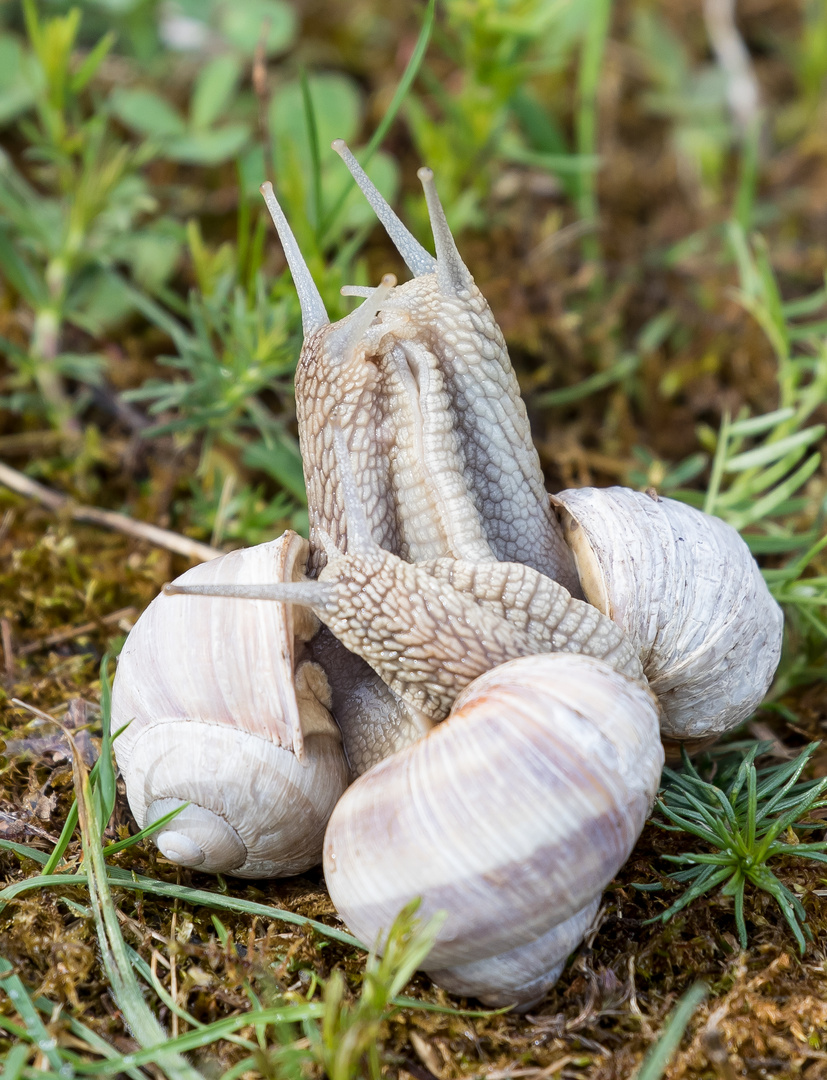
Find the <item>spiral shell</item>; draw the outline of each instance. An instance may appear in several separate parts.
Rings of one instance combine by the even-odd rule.
[[[240,603],[227,599],[161,595],[152,602],[131,632],[122,652],[113,688],[113,729],[129,725],[115,741],[116,758],[126,781],[128,800],[140,828],[185,803],[190,803],[154,837],[160,851],[174,862],[208,871],[255,877],[295,874],[319,862],[325,824],[348,779],[339,733],[328,711],[329,689],[321,667],[303,660],[303,643],[316,629],[315,619],[302,609],[271,602]],[[288,533],[276,541],[230,554],[188,570],[179,580],[188,584],[290,581],[301,574],[308,546],[296,534]]]
[[[633,849],[654,799],[663,761],[656,700],[646,688],[588,656],[557,654],[519,658],[481,676],[458,696],[450,717],[419,742],[376,766],[353,784],[334,810],[325,838],[324,867],[331,898],[353,932],[366,944],[375,945],[404,905],[419,895],[425,919],[443,909],[449,913],[426,964],[429,973],[471,964],[529,945],[593,903]],[[514,978],[506,989],[494,984],[477,990],[489,1001],[515,998]],[[549,966],[557,969],[569,946]],[[535,973],[529,995],[536,996]]]
[[[738,725],[757,707],[769,687],[780,658],[784,616],[769,592],[751,553],[737,531],[723,521],[677,501],[618,487],[564,491],[552,499],[574,555],[586,599],[620,625],[637,648],[645,673],[663,711],[662,734],[673,739],[690,740],[717,735]]]

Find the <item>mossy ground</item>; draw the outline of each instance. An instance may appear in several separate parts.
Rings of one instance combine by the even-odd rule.
[[[526,396],[549,487],[626,482],[641,463],[632,450],[642,445],[663,462],[679,462],[698,449],[696,429],[747,403],[756,413],[776,406],[775,356],[761,330],[731,295],[736,273],[713,239],[675,250],[687,236],[711,236],[728,215],[739,172],[734,154],[713,194],[682,174],[671,124],[646,108],[647,79],[627,39],[633,4],[617,6],[599,87],[601,264],[583,259],[580,244],[549,242],[576,219],[575,209],[548,177],[524,168],[507,168],[487,199],[492,227],[462,236],[460,248],[503,328]],[[605,899],[600,930],[575,957],[554,990],[530,1014],[478,1018],[401,1010],[384,1025],[380,1050],[387,1075],[552,1077],[627,1080],[679,997],[698,978],[710,988],[666,1074],[668,1078],[827,1077],[827,876],[817,864],[782,865],[778,873],[806,905],[813,942],[801,958],[779,910],[765,894],[747,889],[748,951],[739,948],[730,900],[713,894],[664,924],[647,922],[665,908],[666,894],[640,894],[631,883],[654,880],[668,867],[661,855],[683,850],[685,838],[649,827]],[[98,662],[165,582],[187,567],[185,560],[139,542],[54,515],[0,489],[0,618],[4,619],[2,692],[5,702],[0,837],[47,851],[59,833],[72,796],[72,769],[60,730],[9,702],[14,697],[61,718],[70,699],[86,699],[93,733],[99,692]],[[362,954],[293,927],[221,913],[234,945],[220,946],[210,911],[117,891],[122,932],[194,1017],[206,1023],[247,1007],[246,983],[266,995],[307,988],[306,969],[326,977],[338,964],[358,990]],[[198,451],[165,438],[143,439],[104,400],[86,415],[86,435],[62,435],[10,412],[0,413],[0,457],[84,501],[125,511],[136,518],[191,532],[185,498]],[[106,985],[82,889],[27,893],[0,913],[0,950],[31,989],[56,1003],[50,1031],[71,1045],[63,1017],[74,1014],[124,1052],[134,1045]],[[800,296],[819,288],[827,268],[827,104],[821,99],[821,121],[765,159],[760,168],[761,227],[785,295]],[[738,15],[773,122],[794,124],[799,101],[791,68],[773,41],[797,42],[802,11],[794,0],[744,0]],[[669,309],[683,332],[644,352],[635,378],[561,409],[532,404],[546,390],[575,384],[611,362],[653,317]],[[336,918],[319,871],[290,881],[250,883],[227,879],[228,891],[330,922]],[[135,319],[114,340],[95,344],[113,356],[111,392],[135,385],[157,372],[154,357],[170,345]],[[784,693],[790,722],[776,713],[757,716],[787,749],[824,737],[827,689],[807,684]],[[323,4],[306,17],[331,57],[338,34],[345,60],[377,94],[392,75],[394,56],[380,50],[377,71],[353,59],[354,42]],[[215,880],[171,867],[148,844],[113,857],[114,865],[212,890]],[[657,8],[698,59],[706,52],[699,5],[663,1]],[[213,171],[208,228],[216,240],[232,232],[234,173]],[[23,342],[26,318],[0,283],[0,332]],[[388,142],[412,185],[417,156],[399,124]],[[376,233],[367,252],[372,278],[399,262]],[[35,863],[0,851],[0,867],[8,884],[36,871]],[[239,1053],[224,1042],[199,1064],[218,1075]],[[114,839],[134,828],[122,792],[109,831]],[[407,991],[427,1001],[450,1002],[422,976]],[[187,168],[155,165],[158,182],[188,184]],[[822,472],[809,485],[813,505],[826,490]],[[827,750],[815,755],[815,775],[827,774]],[[78,740],[92,758],[97,743],[93,734]],[[0,1012],[13,1016],[9,1001],[0,997]],[[90,344],[77,330],[76,350]],[[42,644],[60,630],[66,640]],[[276,265],[276,240],[267,239]]]

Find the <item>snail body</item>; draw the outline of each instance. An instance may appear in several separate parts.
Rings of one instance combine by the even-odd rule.
[[[549,504],[524,405],[500,328],[456,249],[429,170],[420,170],[434,236],[436,259],[421,247],[386,203],[340,140],[334,144],[415,277],[399,287],[390,274],[376,290],[347,290],[366,297],[360,308],[332,325],[285,218],[268,184],[263,189],[302,301],[305,338],[296,373],[297,412],[308,499],[313,567],[325,561],[319,531],[324,531],[339,549],[346,550],[344,511],[332,442],[332,419],[341,425],[359,482],[360,500],[377,543],[408,561],[417,562],[445,555],[474,561],[501,560],[523,562],[563,583],[576,596],[579,589],[571,558]]]
[[[175,583],[164,591],[169,595],[182,594],[276,602],[281,605],[308,607],[348,651],[364,660],[420,725],[411,742],[449,715],[458,694],[476,678],[514,658],[563,650],[597,658],[635,681],[646,682],[633,648],[616,624],[589,605],[570,596],[564,588],[527,566],[499,562],[473,563],[446,559],[424,564],[411,564],[376,544],[359,501],[360,493],[342,430],[333,425],[333,440],[347,524],[348,550],[343,554],[326,538],[327,562],[317,579],[206,584]],[[378,745],[368,760],[372,766],[386,754]]]

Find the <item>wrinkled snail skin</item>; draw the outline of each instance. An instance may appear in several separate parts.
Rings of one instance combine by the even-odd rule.
[[[304,609],[263,602],[243,604],[217,597],[207,604],[195,597],[159,595],[131,631],[121,655],[113,688],[112,728],[129,725],[115,742],[116,759],[126,782],[129,803],[140,828],[186,802],[191,803],[154,838],[161,852],[175,862],[202,870],[254,877],[296,874],[318,863],[326,820],[349,780],[340,735],[328,711],[329,688],[321,668],[304,660],[305,641],[316,630],[316,622]],[[307,542],[290,532],[277,541],[229,554],[191,569],[178,580],[187,584],[292,579],[301,573],[307,553]]]
[[[444,558],[421,564],[421,568],[435,578],[448,584],[509,623],[516,630],[529,636],[537,652],[572,652],[596,657],[631,678],[646,682],[638,652],[620,627],[590,604],[572,597],[563,586],[523,564],[502,562],[478,564]]]
[[[573,564],[549,504],[525,409],[501,331],[457,251],[428,170],[420,170],[431,219],[437,259],[420,246],[375,189],[341,141],[334,144],[415,277],[399,287],[391,274],[367,294],[361,308],[331,325],[290,229],[269,188],[265,194],[301,296],[305,313],[305,339],[296,374],[296,399],[311,526],[311,565],[315,570],[325,563],[319,533],[322,529],[340,550],[346,550],[346,533],[330,423],[335,416],[343,428],[360,486],[360,500],[377,543],[408,561],[417,562],[446,555],[471,561],[502,560],[526,563],[580,595]]]
[[[662,731],[665,738],[691,742],[715,737],[737,726],[758,707],[771,683],[780,658],[784,616],[771,595],[748,548],[735,529],[721,520],[677,501],[619,487],[565,491],[552,498],[574,555],[587,601],[618,623],[638,650],[645,673],[663,711]]]
[[[582,601],[573,600],[563,587],[523,564],[469,563],[441,559],[432,564],[410,564],[376,544],[359,501],[360,492],[342,430],[333,424],[333,441],[349,537],[347,554],[327,543],[328,561],[317,580],[274,583],[269,585],[175,586],[173,590],[292,603],[309,607],[348,651],[366,661],[419,724],[412,734],[415,739],[447,716],[461,690],[483,673],[518,657],[567,650],[596,657],[635,679],[645,682],[639,660],[621,630],[611,620]],[[371,763],[384,757],[388,747],[378,742]]]
[[[515,997],[517,987],[500,988],[495,972],[509,961],[499,956],[535,943],[544,952],[549,932],[591,906],[629,856],[652,806],[663,762],[656,698],[641,683],[628,679],[594,658],[562,654],[523,657],[484,674],[459,695],[449,718],[414,745],[385,760],[353,783],[334,809],[325,838],[323,868],[332,900],[348,926],[363,943],[373,946],[389,928],[399,910],[414,897],[422,897],[421,915],[427,919],[442,909],[449,913],[425,965],[430,974],[497,958],[491,985],[474,990],[492,1001]],[[562,954],[551,957],[549,979],[570,949],[565,939]],[[542,973],[531,973],[527,995],[535,998]]]
[[[324,625],[309,644],[310,655],[325,671],[331,673],[331,711],[342,734],[343,744],[352,779],[359,776],[380,760],[415,742],[433,726],[432,721],[405,703],[362,658],[349,651]]]

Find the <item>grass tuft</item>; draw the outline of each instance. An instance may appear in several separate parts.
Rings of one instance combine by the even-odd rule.
[[[714,850],[662,856],[670,862],[687,868],[669,874],[672,880],[687,887],[680,897],[652,921],[665,921],[714,888],[734,898],[735,919],[741,948],[747,949],[748,937],[745,916],[745,888],[748,883],[772,896],[780,908],[803,954],[811,934],[806,924],[806,912],[799,898],[783,883],[767,863],[783,857],[809,859],[827,864],[827,841],[800,842],[796,832],[821,827],[824,823],[805,820],[815,811],[827,806],[827,779],[799,780],[819,743],[812,743],[791,761],[757,770],[754,761],[762,745],[755,743],[739,761],[720,764],[715,781],[705,780],[683,749],[682,771],[664,770],[666,780],[656,807],[671,823],[655,822],[663,830],[686,833],[705,842]],[[663,888],[661,884],[634,886],[644,891],[657,891]]]

